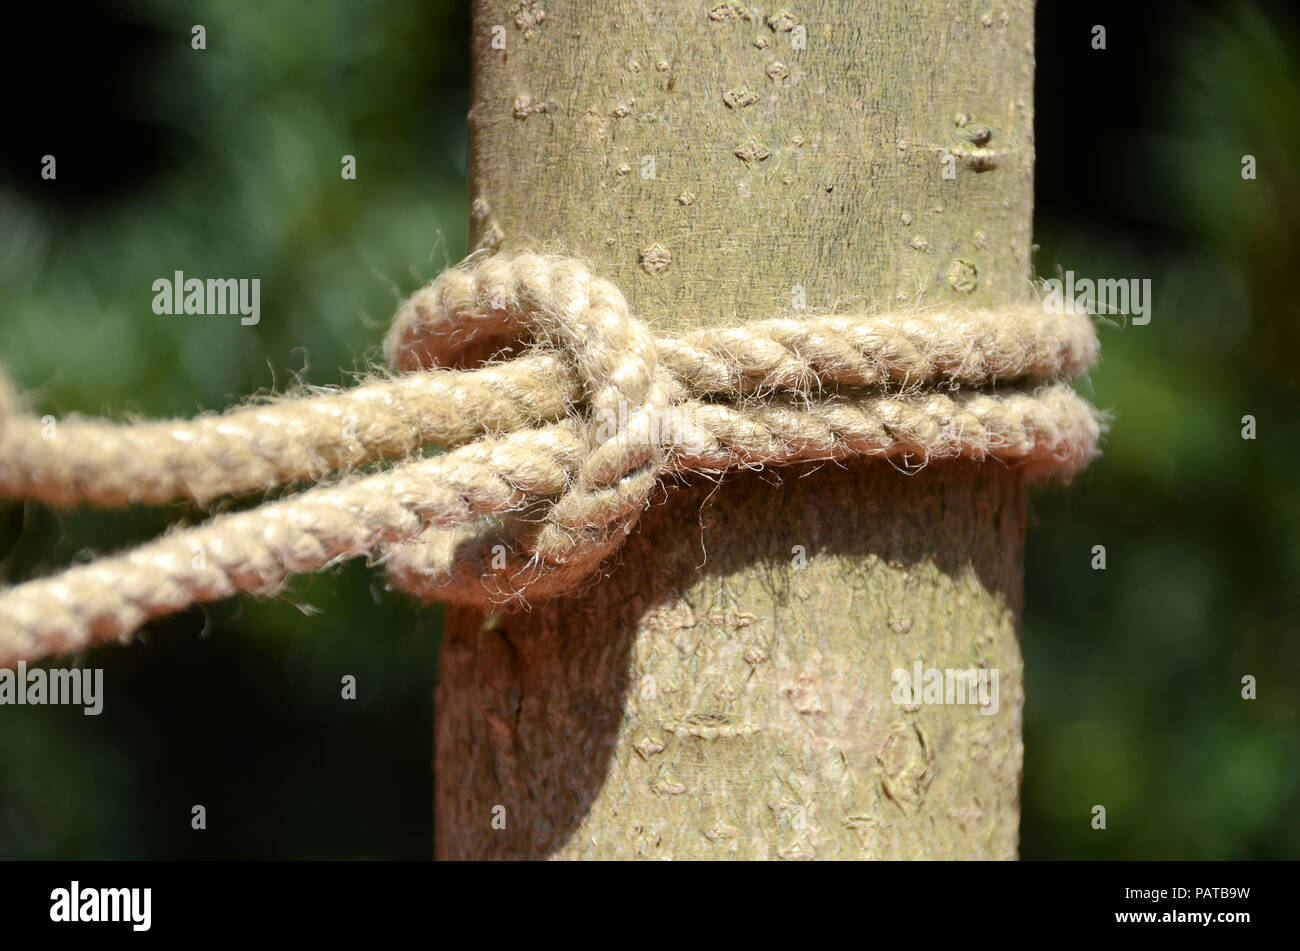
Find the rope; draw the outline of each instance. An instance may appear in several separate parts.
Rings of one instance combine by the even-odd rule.
[[[322,478],[384,458],[402,458],[385,471],[351,476],[182,530],[132,550],[0,591],[0,665],[113,640],[124,641],[148,619],[237,593],[273,594],[289,574],[321,570],[344,559],[366,555],[385,564],[395,587],[427,599],[489,604],[562,595],[590,579],[621,545],[661,480],[684,473],[857,457],[902,459],[918,465],[943,458],[997,459],[1031,474],[1068,476],[1091,459],[1103,425],[1099,414],[1060,380],[1085,371],[1097,356],[1097,340],[1087,315],[1048,315],[1032,307],[993,313],[922,313],[773,320],[673,337],[657,337],[630,313],[621,291],[571,259],[512,252],[450,269],[403,304],[384,343],[388,361],[403,376],[373,380],[348,391],[310,394],[187,421],[118,424],[74,419],[58,422],[53,439],[41,439],[41,422],[19,414],[14,397],[0,380],[0,496],[103,505],[218,497]],[[431,444],[449,447],[443,455],[418,457]]]
[[[204,504],[222,496],[261,491],[292,482],[317,481],[332,470],[356,468],[375,459],[408,455],[426,445],[459,445],[486,433],[505,432],[560,419],[581,396],[581,385],[556,354],[541,353],[473,373],[437,371],[366,384],[345,392],[273,402],[191,420],[119,424],[73,419],[57,421],[52,440],[44,438],[42,421],[20,416],[0,427],[0,496],[35,499],[52,505],[69,506],[84,502],[107,508],[135,503],[160,504],[183,498]]]

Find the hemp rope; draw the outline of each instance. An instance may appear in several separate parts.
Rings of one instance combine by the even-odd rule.
[[[464,262],[412,296],[398,312],[384,345],[389,364],[403,376],[182,421],[119,424],[75,419],[57,422],[54,439],[41,439],[41,422],[18,412],[16,399],[0,378],[0,497],[107,506],[187,498],[199,502],[324,477],[385,458],[405,457],[383,472],[349,476],[161,537],[152,543],[0,591],[0,666],[129,636],[150,618],[241,592],[273,594],[289,574],[319,570],[363,554],[386,565],[393,586],[423,598],[488,605],[563,595],[589,580],[620,546],[663,479],[684,473],[862,457],[914,460],[921,465],[939,458],[999,459],[1031,475],[1071,475],[1094,455],[1103,418],[1061,380],[1084,372],[1097,358],[1097,339],[1087,315],[1049,315],[1032,306],[996,312],[825,316],[770,321],[660,338],[630,314],[622,292],[575,260],[518,252]],[[449,447],[442,456],[417,456],[429,444]]]

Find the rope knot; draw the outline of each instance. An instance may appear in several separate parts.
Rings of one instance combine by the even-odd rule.
[[[596,276],[576,260],[525,252],[494,256],[472,266],[449,269],[400,307],[385,342],[385,353],[395,370],[482,366],[494,358],[517,353],[522,344],[559,351],[580,379],[585,414],[573,422],[581,427],[586,453],[545,515],[544,524],[523,530],[530,537],[529,556],[506,571],[508,587],[493,583],[490,596],[537,594],[542,583],[551,588],[556,578],[587,571],[619,545],[646,505],[663,471],[666,455],[660,424],[682,386],[659,365],[656,339],[642,322],[631,315],[624,294],[608,280]],[[465,588],[457,577],[441,578],[420,555],[420,546],[398,546],[388,560],[400,586],[430,596],[445,596]]]
[[[573,259],[518,252],[469,259],[414,294],[400,307],[383,347],[395,375],[343,390],[280,398],[192,420],[124,424],[77,420],[59,422],[57,439],[45,439],[0,377],[0,496],[103,505],[211,499],[303,481],[320,485],[162,537],[137,549],[0,591],[0,665],[129,635],[151,617],[243,591],[273,593],[294,572],[319,570],[346,558],[372,555],[385,564],[394,586],[425,598],[483,604],[556,596],[589,581],[622,543],[662,480],[687,472],[721,473],[731,468],[871,458],[918,466],[943,458],[995,459],[1029,474],[1069,476],[1092,457],[1105,420],[1063,381],[1084,371],[1097,359],[1097,338],[1087,315],[1050,315],[1030,304],[992,312],[934,310],[899,314],[834,314],[772,319],[675,336],[657,335],[632,315],[620,289]],[[346,473],[383,457],[400,462],[362,476]],[[423,455],[430,444],[448,447],[443,454]]]

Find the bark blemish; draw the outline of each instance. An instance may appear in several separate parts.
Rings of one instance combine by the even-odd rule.
[[[653,784],[652,788],[656,793],[666,796],[671,796],[680,795],[686,792],[687,787],[683,784],[673,779],[664,778]]]
[[[545,20],[547,16],[539,0],[519,0],[514,9],[514,23],[523,34],[525,40],[533,39],[541,25]]]
[[[516,119],[521,120],[527,119],[529,115],[536,113],[541,114],[547,113],[548,107],[545,102],[534,103],[526,92],[515,99],[513,107],[513,114]]]
[[[657,274],[662,272],[671,264],[671,255],[670,251],[658,244],[656,244],[640,252],[639,262],[643,271],[648,274]]]
[[[730,90],[723,94],[722,98],[727,107],[734,110],[738,110],[754,104],[760,97],[746,87],[736,89]]]
[[[649,761],[651,757],[664,751],[664,745],[654,740],[647,735],[640,741],[634,745],[634,749],[645,761]]]
[[[770,29],[774,32],[781,32],[788,33],[793,31],[798,24],[797,18],[787,10],[784,10],[779,13],[767,18],[767,22]]]
[[[713,22],[722,23],[736,21],[753,21],[753,15],[737,0],[725,0],[708,11],[707,17]]]
[[[591,141],[599,141],[605,138],[607,131],[607,122],[604,116],[593,109],[588,109],[581,120],[581,124]]]
[[[703,832],[704,836],[712,842],[716,842],[727,839],[735,839],[739,834],[739,830],[736,828],[727,824],[723,819],[719,818],[715,823]]]
[[[764,161],[771,156],[770,150],[752,138],[749,143],[737,147],[733,154],[747,164]]]
[[[784,692],[786,696],[800,715],[807,716],[817,716],[825,714],[819,683],[819,678],[810,672],[805,671],[798,674],[794,683],[786,686]]]
[[[961,293],[970,293],[975,289],[978,283],[978,272],[976,267],[971,261],[961,258],[956,258],[951,263],[946,273],[946,279],[952,288]]]
[[[881,790],[906,815],[915,814],[933,777],[934,751],[919,723],[913,724],[910,730],[906,724],[898,723],[890,731],[877,754],[881,772]]]
[[[680,719],[665,722],[664,727],[671,732],[700,739],[714,739],[749,735],[759,732],[759,727],[736,715],[723,712],[714,711],[710,712],[688,714]]]

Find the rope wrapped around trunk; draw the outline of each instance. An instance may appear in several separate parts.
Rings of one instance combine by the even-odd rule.
[[[123,423],[71,419],[58,422],[49,439],[0,378],[0,497],[107,506],[189,499],[199,502],[296,483],[314,483],[296,494],[168,534],[139,548],[0,590],[0,666],[129,636],[150,618],[242,592],[273,594],[290,574],[322,570],[344,559],[365,555],[385,564],[395,587],[424,598],[489,605],[564,595],[597,576],[647,507],[660,480],[682,474],[825,460],[884,457],[915,467],[941,458],[995,459],[1032,475],[1069,477],[1095,454],[1104,418],[1064,382],[1094,364],[1099,346],[1088,315],[1051,315],[1034,305],[995,311],[816,316],[769,320],[675,336],[658,336],[632,315],[620,290],[575,259],[519,252],[469,260],[420,290],[400,308],[384,345],[395,375],[375,378],[352,389],[281,398],[187,421]],[[349,472],[380,459],[397,460],[370,475]]]

